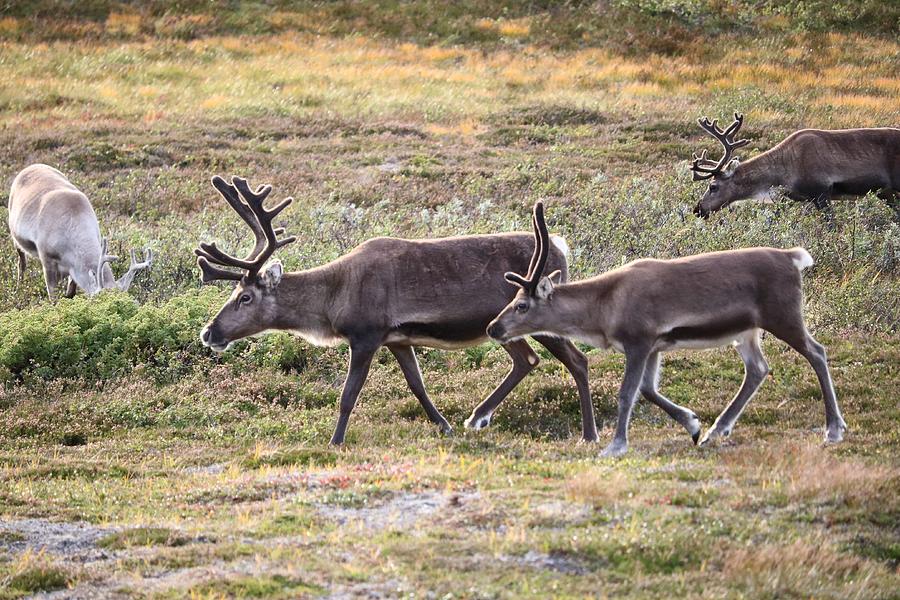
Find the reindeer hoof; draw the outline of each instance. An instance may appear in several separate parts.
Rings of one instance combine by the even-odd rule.
[[[489,414],[481,417],[470,416],[465,422],[465,427],[469,429],[475,430],[479,430],[489,427],[491,420],[492,416],[493,415]]]
[[[623,455],[627,452],[627,444],[618,443],[614,441],[608,445],[601,451],[600,456],[603,458],[614,458],[619,457]]]
[[[694,444],[697,445],[702,429],[700,421],[696,414],[690,412],[690,416],[686,428],[690,434]]]
[[[709,445],[713,440],[727,438],[731,433],[731,428],[724,429],[720,429],[717,425],[713,425],[702,438],[697,445],[702,446]]]
[[[453,428],[448,422],[444,421],[444,422],[438,424],[440,432],[444,435],[451,435],[453,432]]]
[[[839,443],[843,441],[843,434],[846,428],[845,426],[826,430],[825,443],[828,444],[835,444]]]

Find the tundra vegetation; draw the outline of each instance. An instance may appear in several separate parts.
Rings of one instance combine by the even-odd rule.
[[[128,290],[48,303],[36,261],[16,289],[16,253],[4,228],[0,244],[0,597],[14,598],[53,588],[133,597],[394,596],[431,590],[438,597],[659,596],[889,598],[900,588],[900,405],[900,230],[889,207],[872,197],[835,202],[832,226],[811,205],[778,200],[697,218],[690,212],[705,187],[690,180],[689,158],[708,142],[694,119],[744,113],[754,128],[748,156],[769,148],[796,129],[895,126],[900,122],[898,6],[889,1],[719,2],[710,0],[570,2],[429,2],[231,3],[226,10],[198,1],[127,2],[39,0],[0,7],[0,170],[7,180],[34,161],[57,166],[90,198],[113,254],[149,245],[156,261]],[[446,437],[430,426],[389,352],[377,354],[342,449],[328,447],[348,348],[318,349],[282,333],[240,342],[219,356],[203,348],[197,333],[229,296],[228,283],[201,288],[192,250],[201,239],[244,254],[249,248],[245,225],[208,186],[210,175],[244,175],[296,199],[277,223],[300,240],[276,253],[289,271],[322,264],[375,235],[433,236],[529,229],[529,208],[539,198],[547,204],[550,230],[568,239],[570,278],[577,280],[642,256],[670,257],[754,245],[805,246],[817,263],[803,275],[809,329],[825,346],[848,432],[843,444],[822,448],[820,388],[803,358],[770,337],[762,344],[772,372],[728,441],[698,449],[664,413],[640,400],[635,407],[630,454],[618,461],[599,459],[600,445],[580,443],[578,394],[566,369],[535,344],[543,362],[509,395],[486,430],[468,432],[459,425],[510,367],[499,345],[418,353],[428,391],[456,432]],[[742,364],[729,349],[667,356],[660,390],[709,426],[741,382]],[[601,442],[611,439],[623,358],[606,350],[586,352]],[[7,221],[4,184],[0,221]]]

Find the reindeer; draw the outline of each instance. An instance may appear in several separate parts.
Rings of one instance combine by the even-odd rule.
[[[18,258],[17,283],[22,283],[26,266],[26,256],[37,257],[42,264],[48,296],[55,300],[59,281],[68,277],[65,297],[72,298],[79,287],[90,297],[103,289],[115,287],[124,291],[129,288],[137,272],[150,266],[153,258],[152,252],[147,248],[140,262],[132,249],[130,269],[116,281],[109,263],[118,257],[107,254],[108,248],[107,239],[101,238],[99,226],[93,207],[85,195],[79,190],[57,169],[43,164],[33,164],[24,169],[14,178],[9,199],[9,226]]]
[[[806,330],[802,313],[801,271],[813,264],[811,256],[803,249],[753,248],[703,254],[670,260],[642,259],[590,279],[571,283],[559,283],[556,270],[545,276],[549,243],[541,202],[533,209],[537,228],[534,242],[539,256],[525,276],[510,272],[505,278],[520,288],[513,300],[488,326],[488,335],[503,344],[537,332],[565,337],[603,348],[612,347],[626,355],[625,373],[618,396],[618,419],[614,439],[602,452],[607,456],[619,456],[627,451],[629,420],[638,391],[689,431],[696,443],[699,423],[695,414],[663,397],[658,390],[661,353],[681,348],[710,348],[734,344],[745,365],[745,375],[741,388],[702,439],[700,445],[730,434],[740,414],[770,371],[760,346],[760,332],[765,329],[794,348],[812,365],[824,394],[827,442],[840,442],[846,427],[837,403],[824,349]]]
[[[343,444],[348,422],[376,352],[385,345],[395,357],[412,392],[422,406],[428,418],[446,433],[452,428],[428,397],[414,351],[415,345],[449,349],[471,346],[488,340],[484,328],[513,295],[497,274],[512,268],[523,268],[532,253],[531,235],[519,233],[465,236],[425,240],[382,238],[370,239],[340,258],[325,265],[302,271],[285,273],[280,262],[266,263],[277,249],[295,241],[295,236],[278,238],[285,230],[273,228],[272,220],[293,201],[289,197],[268,210],[263,205],[272,188],[267,185],[252,191],[245,179],[234,177],[231,184],[216,176],[211,183],[252,230],[257,244],[244,260],[219,251],[215,244],[202,243],[195,251],[203,283],[219,280],[239,282],[227,302],[201,332],[201,342],[218,353],[236,340],[268,330],[289,330],[316,345],[350,344],[349,368],[341,395],[339,419],[330,443]],[[506,377],[488,397],[474,409],[465,426],[478,430],[488,426],[496,408],[510,391],[538,364],[539,358],[526,341],[521,339],[502,344],[514,363]],[[563,363],[576,381],[582,414],[582,438],[587,441],[598,440],[587,377],[587,359],[570,341],[538,334],[533,337]],[[545,258],[566,279],[566,247],[563,239],[553,236]]]
[[[734,139],[743,122],[743,115],[735,113],[733,123],[723,130],[719,127],[717,119],[711,122],[705,117],[698,120],[700,127],[720,142],[725,151],[718,161],[707,159],[705,149],[700,155],[694,154],[691,166],[694,181],[713,179],[693,212],[705,219],[712,213],[734,202],[745,199],[770,200],[773,187],[783,188],[790,199],[813,202],[817,208],[830,212],[830,199],[834,195],[862,196],[874,190],[900,214],[900,206],[893,195],[900,190],[900,128],[879,128],[836,130],[807,129],[795,132],[773,148],[743,163],[732,157],[735,150],[749,143],[748,139]]]

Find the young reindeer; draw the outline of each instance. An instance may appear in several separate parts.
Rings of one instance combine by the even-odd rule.
[[[693,212],[704,218],[732,203],[746,198],[768,200],[774,187],[784,188],[788,197],[794,200],[812,201],[818,209],[830,210],[830,197],[838,194],[861,196],[871,191],[878,192],[900,215],[900,207],[893,196],[900,191],[900,128],[874,128],[839,130],[806,129],[793,133],[775,147],[745,162],[733,158],[734,151],[750,142],[746,139],[734,140],[743,122],[743,115],[735,113],[733,123],[723,130],[716,120],[710,122],[708,118],[698,119],[700,127],[720,142],[724,149],[722,157],[717,161],[706,159],[706,151],[694,156],[691,166],[694,181],[712,180]]]
[[[138,261],[135,252],[131,251],[131,264],[128,271],[116,281],[109,263],[118,257],[107,254],[107,241],[101,237],[96,215],[87,197],[79,190],[57,169],[43,164],[33,164],[24,169],[14,178],[9,199],[9,226],[18,257],[18,283],[22,282],[26,265],[26,255],[38,258],[42,264],[47,291],[51,300],[55,299],[59,280],[69,277],[65,297],[72,298],[79,286],[90,297],[102,290],[115,287],[126,292],[137,272],[150,266],[153,258],[151,250],[145,249],[144,261]]]
[[[614,440],[602,451],[605,456],[617,456],[626,452],[629,420],[638,391],[688,430],[696,442],[699,423],[695,414],[667,400],[658,390],[661,352],[683,348],[712,348],[733,343],[745,364],[745,378],[739,391],[699,444],[729,435],[744,408],[770,371],[760,347],[760,331],[765,330],[789,344],[811,363],[824,394],[827,442],[840,442],[846,426],[839,410],[823,347],[807,332],[802,315],[801,271],[814,263],[805,249],[754,248],[710,253],[670,260],[642,259],[590,279],[566,284],[555,284],[556,272],[544,277],[548,239],[541,202],[533,209],[538,231],[534,238],[540,257],[525,277],[508,272],[505,279],[521,288],[513,300],[488,327],[488,335],[504,344],[534,333],[563,336],[602,348],[613,347],[626,355],[625,371],[618,398],[618,420]]]
[[[201,243],[196,252],[203,282],[230,280],[239,282],[229,300],[201,332],[201,341],[216,352],[224,351],[232,341],[273,329],[292,331],[314,344],[329,345],[345,342],[350,344],[350,362],[340,401],[340,414],[331,444],[343,444],[348,421],[377,350],[386,345],[396,358],[410,388],[431,421],[448,433],[452,428],[427,396],[413,347],[461,348],[486,341],[485,327],[512,297],[512,290],[494,275],[524,266],[532,253],[531,235],[520,233],[466,236],[427,240],[373,238],[337,260],[313,269],[284,273],[280,262],[265,263],[277,249],[295,240],[294,236],[278,239],[283,230],[273,228],[272,220],[293,201],[289,197],[270,210],[263,207],[272,186],[251,190],[246,180],[234,176],[231,184],[216,176],[211,183],[253,231],[257,244],[244,260],[227,255],[212,244]],[[587,358],[568,340],[539,335],[534,337],[565,365],[576,381],[582,413],[582,438],[588,441],[598,440],[587,377]],[[488,425],[496,408],[517,383],[540,362],[538,357],[524,339],[502,344],[514,361],[508,376],[473,412],[465,424],[478,430]],[[549,242],[543,261],[566,273],[565,244],[561,237]]]

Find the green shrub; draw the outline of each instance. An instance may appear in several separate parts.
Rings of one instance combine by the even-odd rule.
[[[747,246],[806,247],[817,262],[804,276],[809,321],[814,330],[892,332],[900,328],[900,229],[890,208],[874,196],[836,204],[833,224],[807,204],[783,201],[771,205],[748,203],[703,221],[690,214],[696,191],[677,172],[648,179],[636,178],[619,186],[612,197],[602,198],[603,187],[589,183],[575,192],[572,203],[555,202],[548,214],[551,229],[565,236],[571,248],[570,263],[571,279],[582,279],[641,257],[667,258]],[[239,221],[230,215],[215,224],[202,215],[182,218],[172,230],[159,229],[166,237],[155,242],[161,258],[147,274],[139,277],[132,291],[141,303],[126,294],[108,291],[90,300],[82,296],[52,303],[37,297],[9,296],[7,303],[33,302],[0,312],[0,382],[61,379],[92,381],[112,380],[138,370],[159,383],[179,380],[199,366],[221,361],[239,368],[253,366],[288,374],[305,371],[323,351],[284,332],[236,343],[233,350],[216,358],[198,342],[199,330],[224,302],[226,286],[196,287],[196,267],[186,246],[198,238],[222,241],[222,247],[239,249],[247,236]],[[327,262],[368,237],[402,229],[409,238],[524,228],[531,198],[540,197],[538,190],[512,205],[490,204],[490,210],[473,209],[471,202],[458,200],[430,209],[397,205],[387,211],[332,202],[290,215],[285,225],[297,233],[320,231],[320,237],[306,236],[307,243],[288,246],[279,253],[289,270]],[[552,165],[528,169],[526,188],[544,189],[553,178]],[[265,394],[271,401],[284,405],[295,403],[300,390],[278,383]],[[469,364],[480,365],[484,350],[474,349],[467,353]],[[313,404],[330,404],[332,394],[327,394]],[[2,269],[11,274],[15,268],[10,264]],[[352,218],[335,219],[352,212]]]
[[[287,333],[277,332],[255,339],[238,341],[230,352],[216,356],[200,343],[199,334],[205,323],[219,310],[225,299],[222,289],[211,286],[183,292],[160,304],[140,304],[128,295],[114,291],[106,291],[92,299],[81,296],[53,304],[47,303],[0,313],[0,382],[36,382],[63,379],[85,382],[115,380],[137,370],[159,384],[180,380],[200,366],[207,369],[215,362],[230,364],[239,371],[248,367],[257,367],[288,374],[303,371],[321,351]],[[285,379],[274,378],[264,394],[270,401],[283,405],[295,403],[306,397],[315,405],[332,403],[334,394],[315,393],[290,386]]]
[[[111,550],[119,550],[137,546],[168,546],[172,547],[184,545],[190,541],[187,537],[179,532],[170,529],[158,527],[139,527],[132,529],[128,529],[118,532],[111,533],[98,540],[97,546]]]
[[[186,372],[195,361],[188,358],[201,356],[198,334],[203,324],[222,301],[222,293],[213,287],[176,296],[161,305],[140,305],[127,294],[107,291],[92,299],[79,296],[71,300],[0,313],[0,381],[64,378],[91,380],[111,379],[124,375],[140,365],[157,378],[174,379]]]

